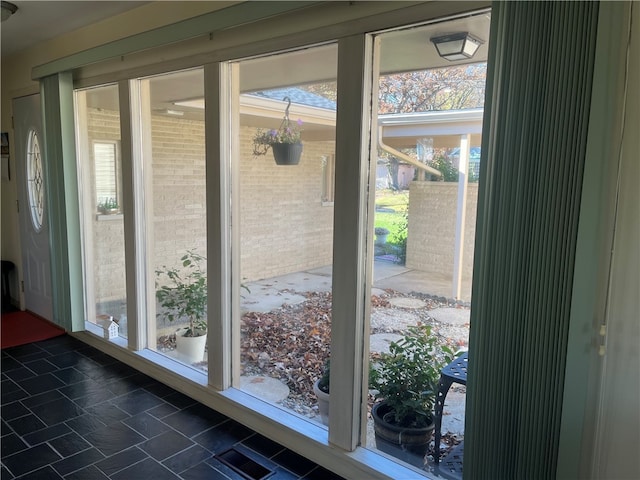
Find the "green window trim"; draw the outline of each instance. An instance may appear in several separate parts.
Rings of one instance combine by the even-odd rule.
[[[50,226],[51,276],[54,322],[69,331],[77,331],[84,330],[84,313],[83,286],[79,210],[73,103],[73,80],[71,72],[66,72],[47,77],[41,80],[41,91],[43,106],[43,127],[45,139],[45,176],[47,183],[48,221]]]

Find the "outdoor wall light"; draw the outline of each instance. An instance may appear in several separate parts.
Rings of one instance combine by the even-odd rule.
[[[464,60],[472,58],[483,41],[473,36],[467,32],[461,32],[452,34],[431,38],[440,56],[450,61]]]
[[[17,10],[19,8],[14,4],[7,1],[1,1],[1,21],[3,22],[10,18]]]

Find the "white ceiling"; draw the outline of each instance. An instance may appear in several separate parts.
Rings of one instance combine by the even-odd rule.
[[[18,8],[17,12],[6,21],[2,23],[0,28],[2,56],[10,55],[36,44],[53,38],[110,17],[138,7],[149,2],[141,1],[37,1],[26,0],[20,1],[10,0]]]

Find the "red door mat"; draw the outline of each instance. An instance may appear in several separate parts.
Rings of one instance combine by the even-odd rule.
[[[0,321],[0,341],[2,349],[48,339],[62,335],[66,332],[61,328],[27,311],[20,311],[2,314]]]

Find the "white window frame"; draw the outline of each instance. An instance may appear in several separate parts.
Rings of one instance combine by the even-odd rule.
[[[335,199],[335,154],[321,155],[322,171],[322,186],[321,201],[323,206],[333,206]]]
[[[383,14],[330,30],[320,29],[299,32],[265,43],[260,41],[210,53],[205,64],[206,137],[209,299],[209,320],[210,342],[208,375],[184,367],[161,355],[146,349],[146,318],[152,317],[153,309],[146,310],[143,304],[154,297],[152,276],[145,258],[152,233],[143,221],[150,207],[144,200],[145,181],[135,169],[141,167],[144,155],[136,145],[145,134],[141,119],[131,112],[145,102],[145,96],[136,91],[140,87],[120,76],[121,121],[129,130],[122,129],[123,192],[129,223],[126,227],[128,298],[137,298],[136,317],[130,323],[128,351],[120,340],[108,342],[88,332],[79,335],[86,341],[233,418],[240,419],[249,427],[344,476],[365,478],[413,477],[417,472],[383,455],[359,447],[366,416],[366,375],[364,366],[368,353],[367,329],[372,262],[366,258],[371,252],[373,239],[366,235],[372,228],[373,190],[367,189],[375,180],[375,168],[370,168],[370,147],[375,144],[376,129],[370,129],[373,60],[373,34],[384,29],[442,18],[471,8],[471,3],[456,5],[420,5],[397,12],[387,20]],[[340,107],[337,117],[335,203],[346,208],[336,209],[334,236],[334,322],[332,326],[332,358],[343,367],[332,371],[332,384],[337,394],[333,396],[329,431],[259,400],[231,386],[234,342],[239,343],[239,324],[230,320],[239,314],[233,310],[238,303],[240,285],[232,267],[238,264],[232,246],[238,239],[231,222],[232,185],[238,175],[233,175],[231,158],[237,150],[231,139],[230,99],[239,97],[228,80],[232,75],[229,61],[329,41],[338,38],[338,95]],[[173,71],[190,66],[202,65],[202,54],[197,54],[191,60],[167,61],[162,69],[157,63],[148,69],[147,74]],[[473,9],[483,8],[484,4],[474,4]],[[143,74],[139,68],[135,73],[138,77]]]

